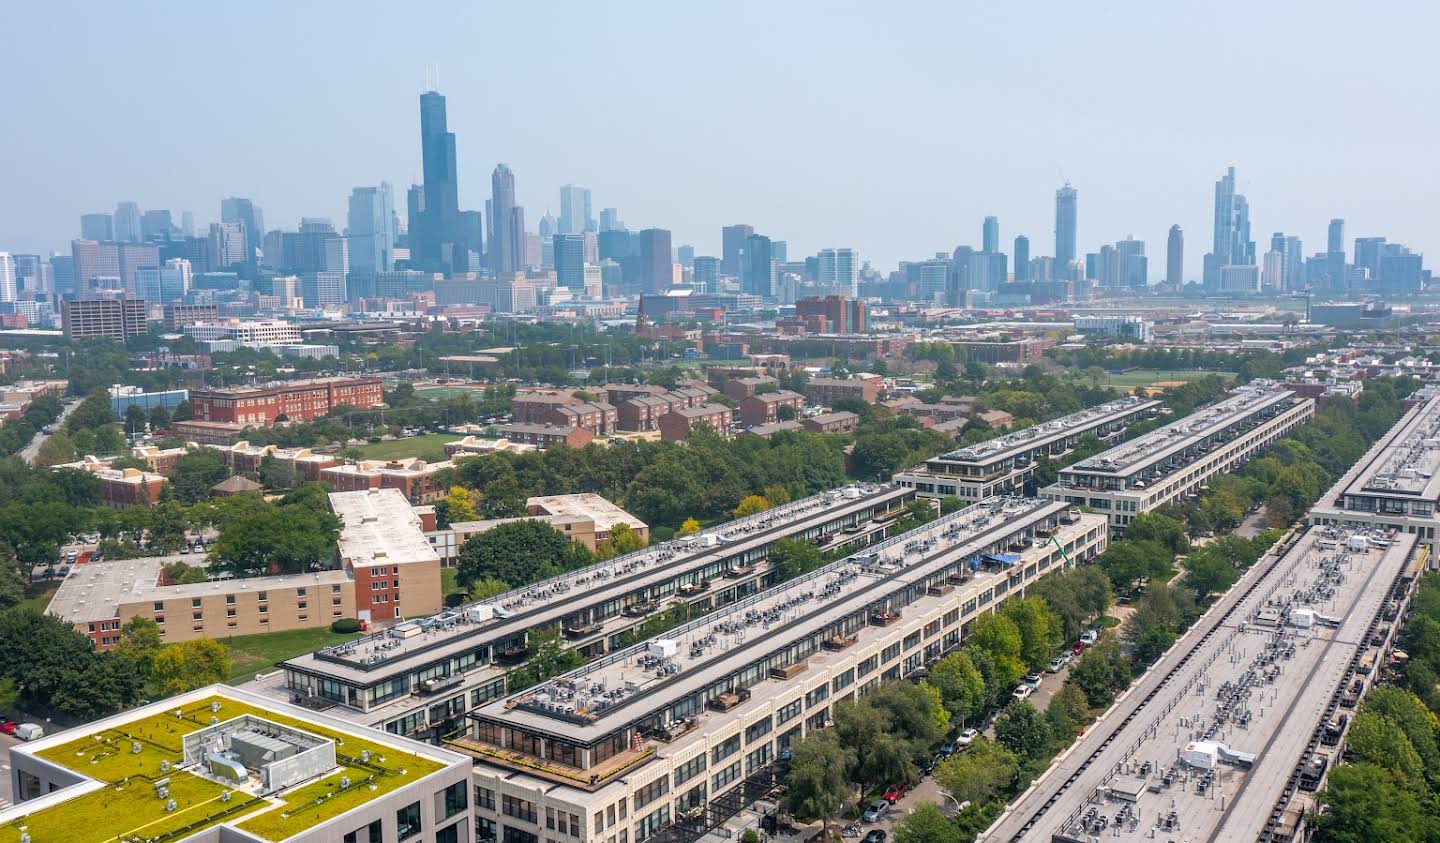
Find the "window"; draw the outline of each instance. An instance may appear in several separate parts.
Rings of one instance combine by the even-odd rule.
[[[898,657],[900,652],[900,644],[896,643],[885,648],[882,652],[881,657],[881,661],[888,662]]]
[[[537,816],[535,805],[527,800],[519,799],[507,794],[502,796],[502,812],[506,815],[532,823],[537,823]]]
[[[296,590],[297,597],[305,597],[307,592],[307,588],[301,587]]]
[[[443,820],[463,811],[468,807],[467,800],[467,782],[461,781],[451,785],[444,790],[443,807]]]
[[[878,657],[873,655],[861,661],[858,666],[858,675],[863,676],[874,671],[878,664]]]
[[[772,718],[766,716],[766,718],[751,725],[745,731],[745,740],[747,744],[753,742],[769,732],[770,732],[773,726]]]
[[[234,605],[236,602],[236,595],[232,594],[226,595],[226,601],[227,605]]]
[[[192,598],[192,608],[201,608],[201,598]]]
[[[712,792],[719,793],[723,787],[739,778],[740,772],[740,762],[736,761],[727,767],[721,770],[712,777]]]
[[[711,759],[712,763],[717,763],[723,759],[739,751],[741,744],[741,739],[739,734],[737,733],[724,741],[713,749]]]
[[[344,836],[344,843],[383,843],[382,824],[380,820],[376,820],[365,827],[349,833]]]
[[[667,793],[669,789],[669,777],[661,777],[643,787],[634,794],[634,807],[637,811]]]
[[[828,684],[822,684],[807,693],[805,699],[806,707],[808,708],[828,698],[829,694],[829,688]]]
[[[419,833],[421,824],[420,805],[417,801],[396,812],[397,840],[405,840]]]
[[[693,778],[706,769],[706,757],[703,753],[676,768],[674,774],[674,785],[678,786]]]
[[[852,684],[855,679],[855,670],[852,668],[845,671],[834,678],[832,684],[832,690],[837,692]]]
[[[157,601],[153,603],[153,611],[159,612],[164,610],[164,605],[162,601]]]
[[[437,832],[435,839],[435,843],[459,843],[459,827],[460,823],[457,822]]]
[[[494,791],[488,788],[480,786],[476,786],[475,791],[475,801],[477,807],[491,811],[495,811],[495,795]]]
[[[797,699],[786,705],[780,708],[777,714],[777,722],[782,724],[790,720],[799,715],[802,710],[803,704],[803,699]]]

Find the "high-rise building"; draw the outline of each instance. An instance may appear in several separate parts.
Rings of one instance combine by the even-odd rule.
[[[1381,258],[1385,250],[1386,238],[1382,237],[1364,237],[1355,239],[1353,263],[1356,268],[1365,268],[1372,279],[1378,278]]]
[[[617,230],[624,230],[623,222],[618,218],[618,209],[612,207],[602,209],[600,219],[599,229],[601,232]]]
[[[9,252],[0,252],[0,302],[13,302],[18,300],[18,286],[16,262]]]
[[[141,217],[141,223],[142,239],[146,241],[169,240],[177,233],[169,210],[158,209],[145,211]]]
[[[34,254],[15,254],[11,256],[14,260],[17,288],[20,294],[27,299],[33,298],[35,294],[49,293],[54,289],[50,274],[50,267],[42,256]]]
[[[712,256],[696,256],[693,263],[692,282],[696,287],[713,293],[717,289],[720,275],[720,259]]]
[[[1229,167],[1223,177],[1215,183],[1213,250],[1205,256],[1204,284],[1208,291],[1224,291],[1227,283],[1233,291],[1237,279],[1249,279],[1247,273],[1230,273],[1229,280],[1222,282],[1222,271],[1229,266],[1256,266],[1255,244],[1251,237],[1248,203],[1244,195],[1236,191],[1234,167]],[[1259,284],[1257,271],[1255,284]]]
[[[591,192],[588,188],[566,183],[560,190],[561,213],[559,221],[559,233],[577,233],[596,230],[596,225],[591,214]]]
[[[820,251],[817,257],[817,281],[821,286],[832,288],[840,295],[855,299],[858,294],[859,264],[858,253],[853,248],[827,248]]]
[[[469,247],[463,240],[460,222],[455,134],[448,132],[446,98],[432,89],[420,95],[420,109],[423,185],[418,217],[410,218],[410,239],[412,260],[433,269],[467,271]]]
[[[467,250],[473,254],[483,254],[486,240],[485,233],[485,223],[482,212],[475,210],[460,211],[461,239],[465,242]],[[396,231],[398,236],[398,226],[394,226]]]
[[[722,227],[722,236],[721,273],[726,276],[739,277],[742,273],[742,255],[745,249],[746,240],[754,234],[753,226],[741,224]],[[768,249],[768,238],[766,244]]]
[[[641,276],[642,289],[646,292],[655,293],[663,292],[673,287],[673,269],[671,232],[665,229],[652,228],[639,231]]]
[[[769,298],[774,293],[775,265],[773,258],[771,238],[751,233],[744,239],[741,251],[741,288],[742,292]],[[732,226],[728,228],[749,228],[749,226]]]
[[[677,261],[682,267],[688,268],[692,267],[695,256],[695,249],[693,245],[685,244],[678,247],[676,251]]]
[[[350,197],[347,216],[349,260],[351,271],[361,274],[371,274],[390,271],[394,268],[393,255],[396,235],[393,229],[393,205],[390,184],[382,182],[378,187],[355,187]]]
[[[1176,224],[1170,227],[1167,242],[1166,285],[1172,291],[1177,291],[1183,286],[1184,266],[1184,242],[1183,231],[1180,225]]]
[[[497,278],[508,278],[517,270],[523,257],[523,224],[517,237],[514,230],[515,192],[514,174],[507,165],[501,163],[495,168],[492,177],[490,266]]]
[[[247,252],[246,229],[242,222],[231,222],[211,223],[209,231],[217,269],[226,269],[234,265],[244,263]]]
[[[1055,257],[1056,265],[1065,266],[1076,259],[1078,215],[1078,193],[1067,181],[1056,193]]]
[[[1329,221],[1328,227],[1327,248],[1327,252],[1335,252],[1344,253],[1344,220],[1341,218],[1335,218]]]
[[[322,271],[302,274],[301,279],[302,294],[306,308],[334,306],[343,304],[347,299],[346,277],[344,272],[334,271]]]
[[[138,204],[132,201],[121,201],[117,205],[114,217],[114,239],[120,242],[141,242],[143,235],[142,217]]]
[[[107,213],[90,213],[81,216],[80,225],[80,239],[101,242],[114,240],[114,219],[112,215]]]
[[[182,299],[190,289],[192,276],[191,265],[187,259],[171,258],[161,267],[142,267],[137,269],[134,293],[148,302],[170,304]]]
[[[982,251],[989,253],[997,253],[999,249],[999,231],[998,218],[994,216],[985,216],[982,225]]]
[[[75,263],[73,255],[56,254],[51,254],[50,261],[51,287],[52,291],[58,294],[75,293],[76,289]]]
[[[584,287],[585,270],[584,247],[584,233],[552,234],[552,245],[557,286],[581,291]]]
[[[1326,255],[1328,280],[1330,289],[1336,291],[1347,290],[1349,286],[1344,245],[1344,219],[1336,218],[1329,222],[1327,234],[1327,250]]]
[[[189,211],[183,211],[181,215],[180,234],[184,237],[190,237],[194,236],[194,221],[193,212]]]
[[[1144,242],[1129,236],[1124,240],[1118,241],[1115,245],[1119,271],[1118,277],[1112,282],[1118,285],[1143,288],[1148,286],[1148,261],[1144,253]]]
[[[265,233],[262,210],[249,198],[227,197],[221,201],[221,223],[240,224],[243,235],[244,258],[236,263],[249,262],[255,260],[256,251],[260,248]]]
[[[1018,282],[1030,280],[1029,273],[1030,252],[1028,236],[1018,235],[1014,240],[1013,252],[1014,264],[1014,280]]]
[[[107,336],[122,342],[132,337],[144,335],[147,331],[146,302],[138,298],[123,297],[99,299],[62,300],[61,307],[63,331],[67,339],[80,339],[103,336]]]

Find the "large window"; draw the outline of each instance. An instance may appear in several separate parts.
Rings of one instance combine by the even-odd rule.
[[[381,820],[375,820],[367,826],[344,835],[344,843],[383,843],[383,832]]]
[[[396,812],[397,840],[405,840],[418,834],[421,829],[421,820],[420,805],[417,801]]]
[[[461,823],[457,822],[449,826],[438,831],[435,838],[435,843],[460,843],[459,828]]]
[[[443,820],[463,811],[468,807],[467,802],[468,782],[460,781],[449,786],[444,790],[443,807]]]
[[[723,759],[739,751],[741,743],[740,735],[736,734],[727,739],[712,750],[712,763],[717,763]]]
[[[706,757],[703,753],[674,769],[674,786],[679,786],[705,770],[706,766]]]
[[[532,823],[537,823],[537,814],[534,803],[505,794],[502,798],[502,812],[506,815]]]

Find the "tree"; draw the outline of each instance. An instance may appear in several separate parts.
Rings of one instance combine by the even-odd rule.
[[[226,680],[229,676],[231,663],[228,650],[220,643],[207,638],[200,638],[168,645],[155,654],[151,669],[151,680],[162,694],[169,696]]]
[[[808,734],[791,746],[792,755],[787,780],[788,789],[784,797],[787,809],[802,821],[821,821],[828,827],[842,811],[851,794],[851,786],[846,777],[847,753],[841,746],[836,730],[825,729]]]
[[[815,545],[808,541],[787,537],[775,540],[766,553],[772,567],[772,575],[777,583],[789,580],[819,568],[824,562],[823,556]]]
[[[258,481],[267,489],[278,491],[287,491],[300,485],[301,479],[292,462],[279,460],[275,458],[273,454],[266,454],[262,459],[258,467],[257,473]]]
[[[187,504],[209,499],[212,487],[226,479],[230,473],[228,466],[213,450],[207,448],[195,450],[181,456],[169,478],[169,485],[178,500]]]
[[[449,491],[444,500],[447,514],[447,518],[450,523],[476,521],[478,517],[471,492],[462,486],[456,485],[450,487]]]
[[[303,486],[278,505],[270,504],[253,495],[225,498],[225,511],[236,513],[222,521],[222,527],[211,554],[212,570],[228,571],[237,576],[252,576],[279,573],[300,573],[329,564],[338,538],[340,522],[334,514],[305,503]]]
[[[980,713],[985,703],[985,688],[984,679],[966,651],[962,650],[943,657],[932,667],[927,681],[939,690],[942,700],[952,717],[964,721]]]
[[[738,518],[758,513],[764,511],[770,507],[770,503],[762,496],[758,495],[748,495],[742,499],[738,505],[733,509],[732,513],[734,517]]]
[[[610,529],[609,547],[615,556],[620,556],[637,551],[646,547],[646,542],[639,532],[622,522],[613,524]]]
[[[558,633],[550,628],[529,633],[527,643],[527,662],[512,672],[508,679],[508,686],[520,691],[554,676],[580,666],[586,661],[578,652],[565,646]]]
[[[966,752],[951,756],[938,766],[935,773],[936,780],[958,801],[978,804],[999,798],[1015,781],[1019,765],[1016,756],[999,744],[984,738],[977,738]]]
[[[1419,756],[1425,770],[1426,780],[1433,786],[1440,778],[1440,747],[1437,743],[1437,737],[1440,733],[1440,721],[1416,695],[1396,686],[1386,685],[1375,685],[1366,696],[1361,706],[1361,713],[1373,713],[1395,724],[1405,735]]]
[[[691,535],[701,531],[702,527],[699,521],[692,517],[688,517],[677,530],[675,536],[682,536]]]
[[[193,411],[189,400],[179,402],[171,415],[171,422],[189,421],[193,419]]]
[[[1328,774],[1326,787],[1318,796],[1318,801],[1328,809],[1316,817],[1320,839],[1337,843],[1397,843],[1434,839],[1430,832],[1431,823],[1425,815],[1415,795],[1401,787],[1387,770],[1369,763],[1341,764]]]
[[[778,420],[783,421],[793,421],[797,415],[796,407],[789,405],[782,405],[776,408],[776,415]]]
[[[572,543],[549,525],[540,521],[527,519],[500,525],[490,530],[470,536],[461,546],[457,576],[459,583],[466,587],[484,578],[498,579],[517,587],[566,571],[567,546]]]
[[[1073,682],[1084,694],[1091,708],[1103,709],[1111,703],[1114,691],[1129,683],[1129,665],[1117,642],[1111,636],[1107,636],[1084,653],[1071,670],[1066,682]]]
[[[175,501],[165,500],[150,508],[150,525],[148,531],[148,547],[152,553],[169,554],[177,552],[185,541],[187,522],[184,510]]]
[[[161,634],[157,623],[151,618],[140,616],[130,618],[122,627],[120,640],[113,651],[142,676],[149,676],[155,657],[162,648]]]
[[[972,635],[966,646],[970,649],[972,659],[984,676],[992,704],[1006,694],[1026,673],[1022,657],[1022,640],[1018,629],[1012,620],[1002,615],[990,614],[981,616],[974,621]]]
[[[1137,514],[1125,528],[1125,539],[1137,541],[1151,541],[1165,547],[1173,554],[1185,553],[1189,546],[1189,542],[1185,534],[1184,525],[1180,519],[1158,512],[1149,512]]]
[[[164,405],[156,405],[150,409],[148,416],[149,423],[153,429],[162,429],[168,427],[171,420],[171,416],[169,411]]]
[[[1021,638],[1021,658],[1033,673],[1043,670],[1063,642],[1063,628],[1059,617],[1040,597],[1027,597],[1019,600],[1008,600],[1002,605],[1001,612],[1015,624]]]
[[[1346,735],[1346,749],[1356,762],[1372,764],[1389,772],[1401,787],[1419,792],[1424,790],[1424,769],[1421,758],[1405,733],[1395,722],[1371,711],[1360,711],[1354,718]]]
[[[943,516],[963,509],[965,504],[960,498],[952,495],[948,495],[940,498],[940,511]]]
[[[82,430],[100,428],[110,424],[113,419],[112,405],[107,390],[97,389],[86,397],[66,419],[66,429],[73,433]]]
[[[1209,546],[1193,553],[1185,559],[1183,565],[1187,572],[1184,583],[1193,589],[1197,599],[1203,599],[1211,593],[1223,592],[1231,587],[1239,577],[1239,570],[1219,553],[1211,551]]]
[[[57,431],[46,439],[40,446],[36,453],[35,465],[40,468],[49,468],[55,465],[67,463],[73,461],[75,457],[74,446],[71,439],[65,433]]]
[[[1164,576],[1170,572],[1174,555],[1164,546],[1154,541],[1141,541],[1121,540],[1111,544],[1099,557],[1098,564],[1109,577],[1116,591],[1131,593],[1139,580]]]
[[[996,718],[994,726],[996,741],[1016,755],[1018,759],[1028,760],[1048,755],[1052,747],[1051,737],[1048,729],[1038,710],[1027,700],[1018,700],[1007,705]]]
[[[124,420],[124,426],[127,433],[133,435],[144,433],[148,420],[148,416],[144,409],[131,403],[126,409]]]
[[[915,807],[894,829],[896,843],[965,843],[966,839],[956,824],[943,813],[935,803],[925,802]]]
[[[1047,715],[1051,710],[1058,709],[1063,710],[1070,722],[1076,726],[1088,723],[1091,717],[1089,702],[1084,693],[1076,683],[1067,680],[1055,694],[1047,707]]]

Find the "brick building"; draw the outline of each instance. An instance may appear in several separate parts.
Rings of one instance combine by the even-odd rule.
[[[365,410],[380,405],[384,401],[382,383],[380,377],[347,377],[296,381],[255,387],[241,387],[192,391],[191,400],[194,420],[264,426],[272,425],[282,415],[291,420],[310,420],[324,416],[342,405]]]
[[[668,397],[649,395],[642,395],[625,400],[617,406],[618,420],[617,425],[619,430],[634,431],[652,431],[659,430],[659,419],[674,408],[674,402]]]
[[[818,405],[829,405],[840,399],[858,399],[871,404],[877,401],[883,388],[883,379],[878,376],[864,376],[846,379],[826,378],[812,378],[805,384],[805,397],[810,403]]]
[[[541,419],[542,423],[560,426],[570,426],[588,429],[597,434],[607,434],[615,432],[617,421],[617,409],[608,402],[581,402],[554,406]]]
[[[226,463],[234,474],[256,474],[267,456],[293,468],[304,481],[317,481],[321,479],[321,470],[339,465],[343,462],[336,456],[316,453],[306,448],[285,449],[273,445],[257,446],[241,440],[232,445],[210,446]]]
[[[110,466],[111,459],[87,456],[78,462],[55,465],[52,470],[76,470],[86,472],[96,477],[99,482],[102,501],[111,508],[122,509],[139,504],[152,505],[159,502],[167,478],[159,474],[133,468],[117,469]]]
[[[730,408],[721,404],[707,404],[699,407],[689,408],[679,408],[660,417],[659,424],[662,440],[667,441],[683,441],[688,439],[693,425],[700,424],[710,427],[721,435],[727,435],[733,419]]]
[[[840,295],[803,298],[795,302],[796,316],[810,324],[817,325],[813,333],[864,334],[868,328],[866,305],[862,300],[853,299]]]
[[[738,402],[756,394],[758,390],[764,387],[774,386],[778,389],[778,379],[767,376],[747,376],[728,379],[724,382],[724,394]]]
[[[397,489],[411,502],[428,503],[443,498],[448,490],[436,484],[433,479],[437,472],[452,468],[454,464],[449,461],[429,463],[419,458],[386,461],[366,460],[356,463],[331,466],[320,471],[320,479],[339,491],[358,491],[388,489]]]
[[[859,416],[853,412],[845,411],[838,412],[826,413],[803,419],[801,423],[806,430],[818,433],[846,433],[854,431],[859,425]]]
[[[779,412],[782,407],[790,407],[797,419],[804,404],[804,397],[798,393],[786,389],[777,392],[753,395],[742,400],[739,406],[740,415],[743,422],[748,425],[755,425],[771,423],[782,420]]]
[[[559,426],[530,423],[511,423],[498,426],[497,430],[499,435],[512,442],[531,445],[539,449],[558,446],[565,446],[579,448],[586,446],[594,439],[594,432],[585,428]]]

